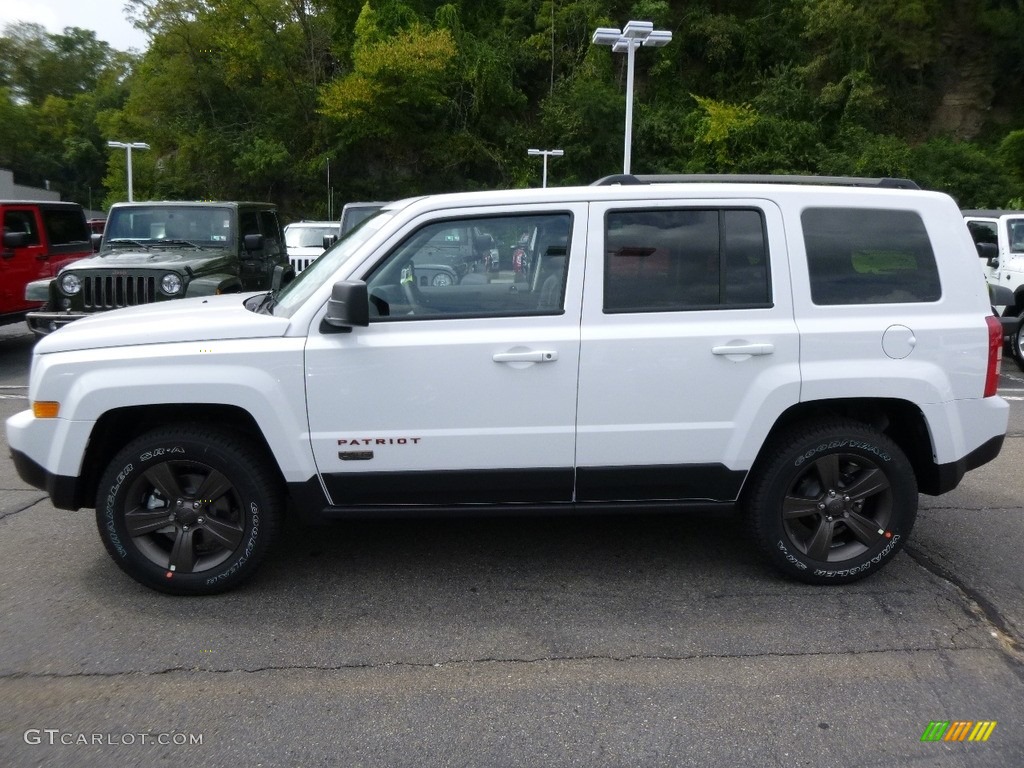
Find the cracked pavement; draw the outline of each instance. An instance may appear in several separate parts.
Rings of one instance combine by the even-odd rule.
[[[62,512],[17,478],[0,444],[0,765],[133,766],[137,765],[396,766],[1007,766],[1024,764],[1021,549],[1024,539],[1024,429],[994,463],[969,474],[961,488],[940,499],[925,498],[908,548],[880,573],[848,587],[810,587],[780,579],[762,562],[730,516],[352,522],[321,529],[287,528],[275,553],[251,582],[229,594],[184,600],[151,592],[123,576],[101,547],[91,511]],[[921,743],[922,731],[934,720],[998,720],[986,743]],[[30,345],[0,337],[0,386],[18,386]],[[201,737],[202,744],[155,743],[161,736]],[[24,406],[24,400],[0,399],[3,418]]]

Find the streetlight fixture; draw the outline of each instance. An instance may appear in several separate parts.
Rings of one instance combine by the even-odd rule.
[[[564,151],[560,149],[543,150],[530,148],[532,149],[528,149],[528,155],[533,156],[543,156],[543,176],[542,187],[546,188],[547,182],[547,169],[548,157],[560,157],[564,155]]]
[[[630,20],[622,30],[615,28],[598,28],[592,38],[592,44],[611,46],[614,53],[627,52],[627,85],[623,173],[629,175],[631,166],[632,117],[633,105],[634,58],[636,48],[642,45],[652,47],[660,47],[668,44],[672,38],[672,32],[663,30],[654,30],[652,22]]]
[[[132,161],[132,149],[146,150],[150,150],[150,145],[142,142],[130,142],[108,141],[107,144],[109,148],[122,148],[126,150],[127,189],[129,202],[133,202],[133,184]]]

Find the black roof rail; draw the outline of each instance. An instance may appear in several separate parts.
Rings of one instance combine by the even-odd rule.
[[[895,189],[921,189],[917,183],[908,179],[881,177],[877,178],[837,176],[750,174],[669,174],[635,175],[617,174],[604,177],[593,182],[593,186],[650,184],[659,183],[733,183],[822,185],[871,187]]]

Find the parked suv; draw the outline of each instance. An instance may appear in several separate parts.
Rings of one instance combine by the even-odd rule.
[[[709,182],[629,177],[622,184],[427,196],[388,204],[279,291],[178,301],[173,306],[137,307],[64,328],[36,344],[29,384],[31,408],[7,420],[8,443],[21,478],[48,491],[57,509],[95,508],[99,533],[114,561],[137,581],[164,592],[198,594],[228,589],[251,574],[277,536],[283,515],[318,521],[361,515],[630,511],[740,508],[745,525],[769,561],[788,576],[814,584],[847,583],[876,572],[897,554],[912,531],[920,493],[943,494],[1000,452],[1010,410],[997,393],[1002,333],[974,264],[974,246],[952,198],[883,181],[829,179],[814,184],[727,180]],[[458,225],[490,234],[500,252],[525,239],[532,245],[522,280],[488,272],[442,287],[418,280],[417,253]]]
[[[338,222],[328,221],[316,221],[305,220],[289,224],[284,227],[284,235],[289,259],[297,274],[304,269],[338,239],[340,232],[340,226]]]
[[[963,214],[977,247],[986,281],[993,286],[1000,286],[1012,292],[1013,298],[1012,302],[997,307],[1014,357],[1024,371],[1024,211],[996,210],[966,210]]]
[[[342,211],[339,221],[340,225],[340,234],[345,235],[385,205],[385,202],[367,201],[360,202],[351,202],[344,205]]]
[[[2,247],[0,251],[0,324],[23,321],[28,311],[41,307],[40,302],[26,299],[26,287],[30,282],[40,279],[52,279],[62,267],[84,257],[92,255],[91,235],[82,205],[67,202],[29,201],[14,201],[0,200],[0,222],[2,226]]]
[[[44,335],[80,318],[108,310],[181,298],[270,289],[275,278],[284,283],[295,273],[288,260],[284,241],[275,206],[264,203],[219,202],[136,202],[115,204],[109,211],[98,255],[64,267],[54,279],[37,281],[26,287],[26,298],[46,302],[44,309],[27,313],[28,326],[38,335]]]

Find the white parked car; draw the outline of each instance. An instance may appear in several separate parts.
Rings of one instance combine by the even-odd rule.
[[[284,235],[289,259],[297,274],[303,270],[340,236],[340,226],[338,222],[328,221],[304,221],[287,224],[284,229]]]
[[[47,491],[58,509],[95,508],[99,533],[114,561],[141,584],[176,594],[224,591],[250,575],[267,552],[285,515],[320,521],[355,515],[624,511],[735,508],[769,562],[791,577],[814,584],[843,584],[876,572],[894,557],[912,532],[920,493],[942,494],[999,453],[1007,429],[1009,405],[997,395],[1002,333],[975,265],[974,245],[952,198],[891,180],[779,178],[698,182],[669,178],[619,177],[619,184],[442,195],[390,203],[279,291],[176,301],[116,311],[78,321],[42,339],[35,348],[29,384],[31,407],[7,420],[8,443],[21,478]],[[501,252],[526,238],[532,247],[520,273],[476,272],[441,287],[417,274],[416,256],[459,225],[487,233]]]
[[[1012,302],[997,306],[1014,358],[1024,371],[1024,211],[1002,210],[964,210],[963,215],[977,246],[984,275],[990,285],[1003,287],[1012,293]]]

